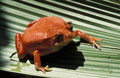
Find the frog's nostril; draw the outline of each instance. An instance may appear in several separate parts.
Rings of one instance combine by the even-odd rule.
[[[73,29],[73,27],[71,25],[69,29],[71,32]]]

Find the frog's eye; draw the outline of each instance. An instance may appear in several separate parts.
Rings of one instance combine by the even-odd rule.
[[[61,34],[56,34],[55,37],[56,42],[57,41],[61,41],[63,39],[63,35]]]

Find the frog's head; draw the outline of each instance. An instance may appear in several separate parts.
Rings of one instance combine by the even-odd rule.
[[[65,45],[71,41],[75,36],[75,34],[72,29],[73,29],[71,25],[66,22],[65,27],[66,28],[62,29],[58,30],[58,31],[55,35],[54,37],[55,45]]]
[[[57,20],[51,20],[53,21],[52,26],[53,24],[52,31],[50,32],[54,32],[54,36],[53,34],[52,38],[51,42],[52,41],[54,46],[63,46],[67,45],[71,40],[72,42],[72,40],[75,36],[75,32],[73,31],[73,27],[71,26],[71,22],[66,22],[60,18],[56,17],[54,18]]]
[[[45,46],[49,47],[54,46],[52,47],[57,46],[62,46],[60,47],[67,45],[75,36],[75,32],[72,30],[73,28],[70,23],[72,22],[67,22],[60,18],[58,17],[53,16],[49,17],[46,17],[42,18],[40,22],[39,21],[40,26],[40,30],[39,28],[41,34],[42,34],[44,35],[40,37],[45,41],[41,41],[43,42]]]

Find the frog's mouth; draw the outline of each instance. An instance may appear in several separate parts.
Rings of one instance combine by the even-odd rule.
[[[60,47],[65,46],[68,44],[73,40],[71,39],[68,40],[60,42],[57,42],[53,45],[58,46],[62,46]]]
[[[64,35],[63,39],[60,41],[55,43],[55,46],[65,46],[70,43],[75,36],[74,32],[73,34],[69,35]]]
[[[66,30],[61,30],[61,32],[57,33],[54,37],[54,46],[64,46],[70,43],[75,36],[75,32],[74,31]],[[60,31],[60,30],[59,29],[59,31]]]

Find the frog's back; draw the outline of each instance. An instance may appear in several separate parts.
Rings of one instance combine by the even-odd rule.
[[[47,39],[54,36],[59,30],[60,29],[65,28],[65,24],[64,26],[65,22],[65,21],[60,18],[53,16],[49,17],[45,17],[41,18],[34,24],[30,27],[25,30],[22,37],[23,38],[23,42],[29,44],[38,43],[39,41],[39,43],[46,39]]]

